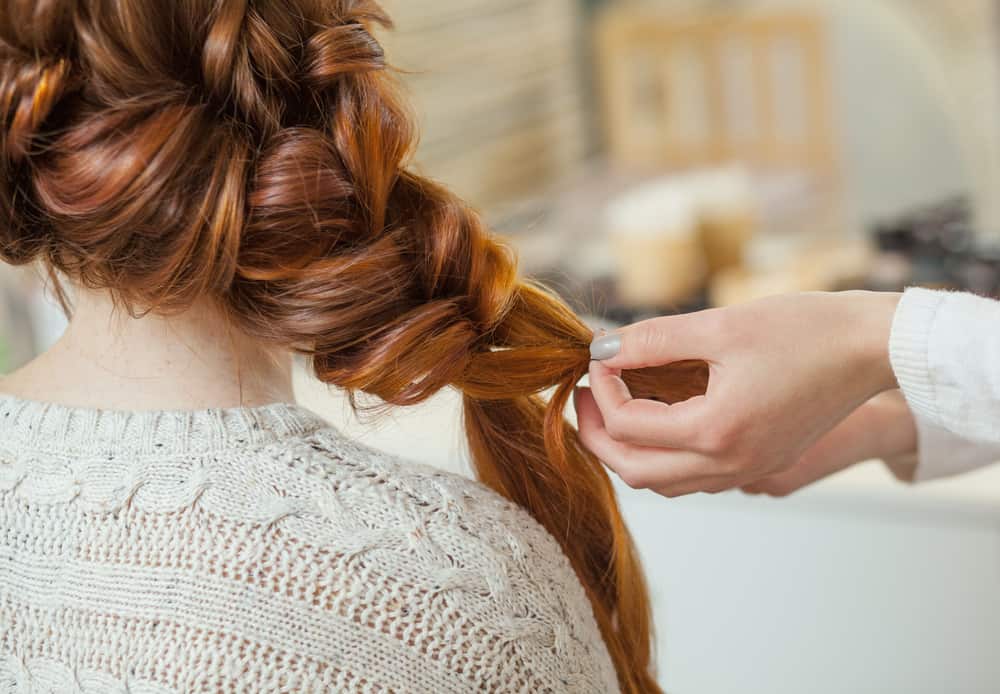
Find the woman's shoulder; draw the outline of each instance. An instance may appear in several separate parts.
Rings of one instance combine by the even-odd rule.
[[[579,596],[586,598],[570,564],[555,539],[524,509],[474,479],[380,451],[330,428],[317,431],[277,452],[286,487],[275,493],[274,503],[283,498],[285,509],[294,512],[285,521],[310,519],[309,523],[291,524],[304,536],[353,551],[390,553],[409,564],[418,558],[428,571],[434,570],[452,582],[462,579],[462,569],[472,569],[479,577],[463,576],[474,585],[495,574],[510,577],[521,574],[550,579],[544,583],[572,584],[579,588]],[[477,586],[494,592],[507,588],[499,577],[495,586]],[[563,585],[552,596],[565,590]]]
[[[479,683],[497,678],[498,691],[611,691],[616,679],[583,587],[555,539],[523,509],[474,480],[380,452],[332,429],[323,429],[267,453],[268,465],[251,475],[271,497],[255,504],[260,519],[281,527],[284,539],[312,548],[326,566],[336,566],[339,580],[355,583],[343,595],[363,591],[379,598],[369,608],[413,638],[429,639],[422,647],[442,650]]]

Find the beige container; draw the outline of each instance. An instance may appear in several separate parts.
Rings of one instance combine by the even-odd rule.
[[[694,204],[688,189],[678,179],[666,178],[648,183],[618,198],[607,207],[606,222],[611,245],[616,260],[619,298],[626,305],[638,308],[654,308],[677,305],[684,302],[700,289],[706,278],[704,255],[699,234]]]
[[[869,272],[873,261],[873,251],[868,240],[862,237],[830,239],[810,239],[792,235],[770,237],[765,235],[756,237],[749,250],[747,267],[725,270],[713,277],[710,287],[710,301],[717,306],[727,306],[778,294],[808,291],[830,291],[860,285]]]
[[[722,270],[742,267],[745,250],[754,234],[758,219],[757,202],[749,174],[740,166],[734,165],[692,174],[687,180],[696,202],[700,234],[708,270],[713,274]]]

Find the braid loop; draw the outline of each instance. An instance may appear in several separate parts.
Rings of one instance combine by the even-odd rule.
[[[346,24],[327,29],[316,34],[310,38],[306,52],[305,77],[313,87],[320,88],[334,84],[339,77],[346,75],[357,75],[365,72],[381,70],[385,67],[384,54],[381,46],[362,24]]]
[[[0,63],[0,120],[3,126],[0,132],[4,154],[16,164],[27,155],[32,140],[69,86],[69,63],[63,59],[21,66],[12,58]]]

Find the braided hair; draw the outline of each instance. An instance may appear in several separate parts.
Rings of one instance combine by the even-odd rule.
[[[587,369],[591,332],[565,305],[539,287],[518,280],[513,253],[489,233],[478,215],[448,190],[408,169],[416,138],[413,124],[372,29],[390,20],[372,0],[0,0],[0,259],[18,265],[37,261],[87,287],[108,290],[134,314],[179,312],[207,296],[242,330],[258,340],[308,356],[319,380],[399,406],[418,404],[447,386],[460,390],[474,467],[480,480],[530,512],[559,541],[585,588],[624,692],[659,692],[651,670],[651,617],[641,566],[606,472],[562,416],[574,385]]]

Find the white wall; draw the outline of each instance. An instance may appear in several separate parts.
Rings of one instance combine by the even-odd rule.
[[[859,220],[871,220],[972,188],[971,168],[960,134],[960,124],[953,117],[954,99],[942,86],[936,57],[894,10],[884,2],[847,2],[834,4],[823,2],[829,14],[834,93],[849,197]]]

